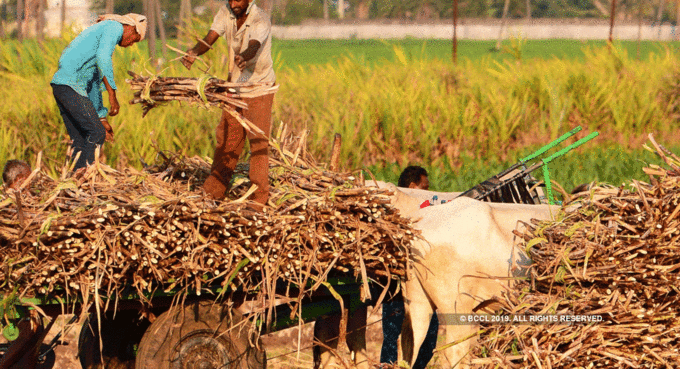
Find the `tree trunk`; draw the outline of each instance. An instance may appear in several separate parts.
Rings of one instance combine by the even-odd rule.
[[[35,31],[36,27],[35,20],[35,15],[37,8],[37,0],[24,0],[24,10],[23,12],[24,16],[24,20],[22,26],[22,33],[24,37],[30,38],[35,36]],[[33,32],[30,31],[33,30]]]
[[[44,30],[46,21],[45,16],[45,11],[47,7],[47,0],[38,0],[36,6],[37,4],[36,25],[36,34],[37,38],[41,43],[44,39]]]
[[[603,16],[607,16],[610,15],[609,10],[601,3],[597,0],[593,0],[593,5],[600,11]]]
[[[676,25],[675,40],[680,40],[680,32],[678,32],[678,26],[680,26],[680,0],[676,1]]]
[[[506,25],[507,19],[507,15],[509,10],[510,0],[505,0],[502,16],[498,39],[496,45],[496,51],[500,50],[504,32]]]
[[[344,19],[345,5],[345,4],[344,0],[338,0],[338,6],[337,4],[338,10],[338,15],[339,19]]]
[[[24,36],[23,33],[24,5],[24,1],[22,0],[17,0],[16,12],[17,26],[17,36],[19,40],[22,40]]]
[[[638,0],[638,15],[637,13],[638,19],[638,25],[637,46],[637,58],[639,61],[641,56],[640,53],[640,46],[642,35],[643,12],[643,5],[642,1]]]
[[[0,5],[0,39],[4,39],[6,35],[5,34],[5,30],[6,10],[6,5],[3,1]]]
[[[160,4],[160,0],[153,0],[155,8],[154,9],[156,17],[158,30],[160,35],[162,50],[162,54],[164,58],[167,58],[166,34],[162,19],[162,13]]]
[[[531,19],[531,0],[526,0],[526,13],[525,17],[528,19]]]
[[[65,26],[66,22],[66,10],[67,12],[66,0],[62,0],[64,1],[61,1],[60,12],[60,22],[61,20],[60,27],[60,34],[63,35],[64,33]]]
[[[457,35],[458,13],[458,5],[459,1],[458,0],[454,0],[453,3],[453,29],[452,52],[452,60],[455,65],[457,62]]]
[[[329,8],[328,1],[330,0],[323,0],[323,12],[324,20],[328,20],[329,18]]]
[[[155,0],[143,0],[143,10],[144,14],[147,18],[147,35],[149,55],[153,65],[156,66],[156,40],[155,23],[153,20],[155,19],[153,1]]]
[[[271,16],[273,9],[273,0],[260,0],[261,8],[264,12],[266,12],[271,18]]]
[[[106,0],[105,13],[109,14],[113,14],[114,12],[114,0]],[[65,2],[65,0],[61,0],[64,2]]]
[[[369,18],[369,14],[370,0],[361,0],[357,3],[356,10],[356,18],[362,20],[366,20]]]
[[[186,28],[188,24],[192,14],[191,5],[191,0],[181,0],[179,18],[180,18],[179,37],[183,39],[186,35]]]
[[[610,21],[610,28],[608,40],[610,44],[613,42],[613,31],[615,22],[616,12],[616,8],[617,0],[612,0],[611,6]]]

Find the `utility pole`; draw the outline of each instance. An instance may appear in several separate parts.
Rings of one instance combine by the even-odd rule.
[[[458,17],[458,6],[459,0],[454,0],[453,3],[453,38],[452,43],[453,41],[452,52],[452,60],[455,65],[457,62],[457,39]]]
[[[613,32],[615,21],[617,0],[610,0],[612,1],[611,5],[610,26],[608,41],[611,44],[613,41]]]

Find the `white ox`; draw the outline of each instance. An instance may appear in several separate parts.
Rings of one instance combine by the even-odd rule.
[[[420,219],[413,225],[422,232],[422,240],[417,240],[411,250],[414,261],[409,268],[403,292],[405,303],[406,315],[402,333],[402,345],[403,359],[412,364],[426,334],[431,315],[435,311],[441,316],[440,323],[446,326],[446,343],[458,342],[472,335],[478,328],[472,325],[451,325],[451,318],[457,314],[469,314],[481,301],[500,295],[504,283],[519,272],[521,263],[525,265],[530,261],[516,245],[516,239],[512,231],[517,228],[521,221],[528,222],[532,219],[548,220],[554,218],[560,209],[556,206],[488,203],[466,198],[461,198],[443,205],[422,209],[417,213]],[[464,359],[475,339],[469,339],[443,351],[449,367],[466,367]]]
[[[529,222],[532,218],[546,220],[555,216],[560,207],[554,206],[488,203],[466,198],[453,199],[459,194],[400,188],[388,183],[378,182],[376,186],[391,188],[394,192],[392,203],[402,215],[413,219],[415,228],[422,231],[422,239],[417,241],[411,251],[415,262],[409,266],[407,279],[403,286],[406,314],[402,335],[403,359],[413,365],[415,357],[425,337],[432,313],[436,311],[446,317],[452,314],[471,313],[473,308],[482,300],[499,295],[503,285],[498,280],[512,275],[513,265],[527,261],[514,246],[513,231],[521,221]],[[365,328],[347,336],[347,343],[354,356],[354,363],[359,368],[369,368],[365,348]],[[339,317],[335,316],[317,321],[314,334],[330,348],[337,348],[337,340],[329,343],[328,338],[337,337]],[[451,366],[455,365],[468,353],[472,340],[445,349],[444,355]],[[454,342],[475,332],[476,327],[468,325],[446,327],[446,342]],[[321,346],[320,355],[316,358],[321,367],[335,367],[340,364],[335,356]],[[365,325],[366,309],[351,313],[347,331]],[[435,197],[451,202],[421,209],[420,204]],[[446,324],[445,318],[439,324]]]

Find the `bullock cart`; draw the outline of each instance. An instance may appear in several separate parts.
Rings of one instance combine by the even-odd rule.
[[[329,314],[346,313],[367,304],[379,304],[392,280],[404,274],[409,248],[414,236],[409,222],[391,207],[387,190],[364,186],[360,175],[331,172],[313,162],[304,149],[304,138],[286,136],[284,127],[273,140],[271,206],[261,213],[250,210],[245,199],[252,190],[244,177],[236,181],[233,200],[218,203],[205,197],[199,188],[211,165],[199,158],[182,158],[169,153],[159,153],[159,163],[140,171],[128,168],[120,172],[97,162],[84,173],[72,175],[67,167],[59,179],[52,179],[37,168],[20,193],[6,193],[0,201],[0,246],[3,250],[0,274],[0,305],[4,335],[21,342],[23,347],[10,346],[7,356],[40,348],[40,329],[30,329],[50,317],[70,313],[90,322],[80,330],[81,363],[85,366],[136,360],[136,368],[215,367],[265,367],[265,351],[259,344],[259,335]],[[41,359],[49,356],[43,349]]]
[[[517,163],[462,193],[458,196],[470,197],[481,201],[529,204],[538,204],[555,203],[552,193],[552,184],[548,167],[549,163],[596,137],[599,132],[594,132],[551,154],[541,157],[573,135],[580,132],[582,128],[578,126],[530,155],[522,159]],[[542,184],[534,178],[531,173],[540,168],[542,169],[543,179]]]

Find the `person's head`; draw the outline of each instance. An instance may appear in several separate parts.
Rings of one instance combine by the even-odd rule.
[[[237,17],[241,17],[246,12],[251,1],[249,0],[228,0],[228,4],[231,10],[234,14]]]
[[[123,35],[119,43],[120,47],[128,47],[132,45],[137,42],[141,41],[142,37],[137,31],[135,26],[128,25],[123,24],[124,30]]]
[[[7,189],[16,189],[23,183],[25,179],[29,177],[31,173],[31,169],[29,164],[24,161],[20,160],[10,160],[6,162],[3,172],[3,182]]]
[[[400,187],[429,190],[429,181],[427,171],[423,168],[419,166],[409,166],[404,169],[399,178],[398,185]]]
[[[129,13],[125,15],[107,14],[99,16],[97,22],[108,20],[113,20],[122,24],[124,29],[122,37],[118,44],[123,47],[128,47],[144,39],[147,27],[147,20],[146,16],[134,13]]]

